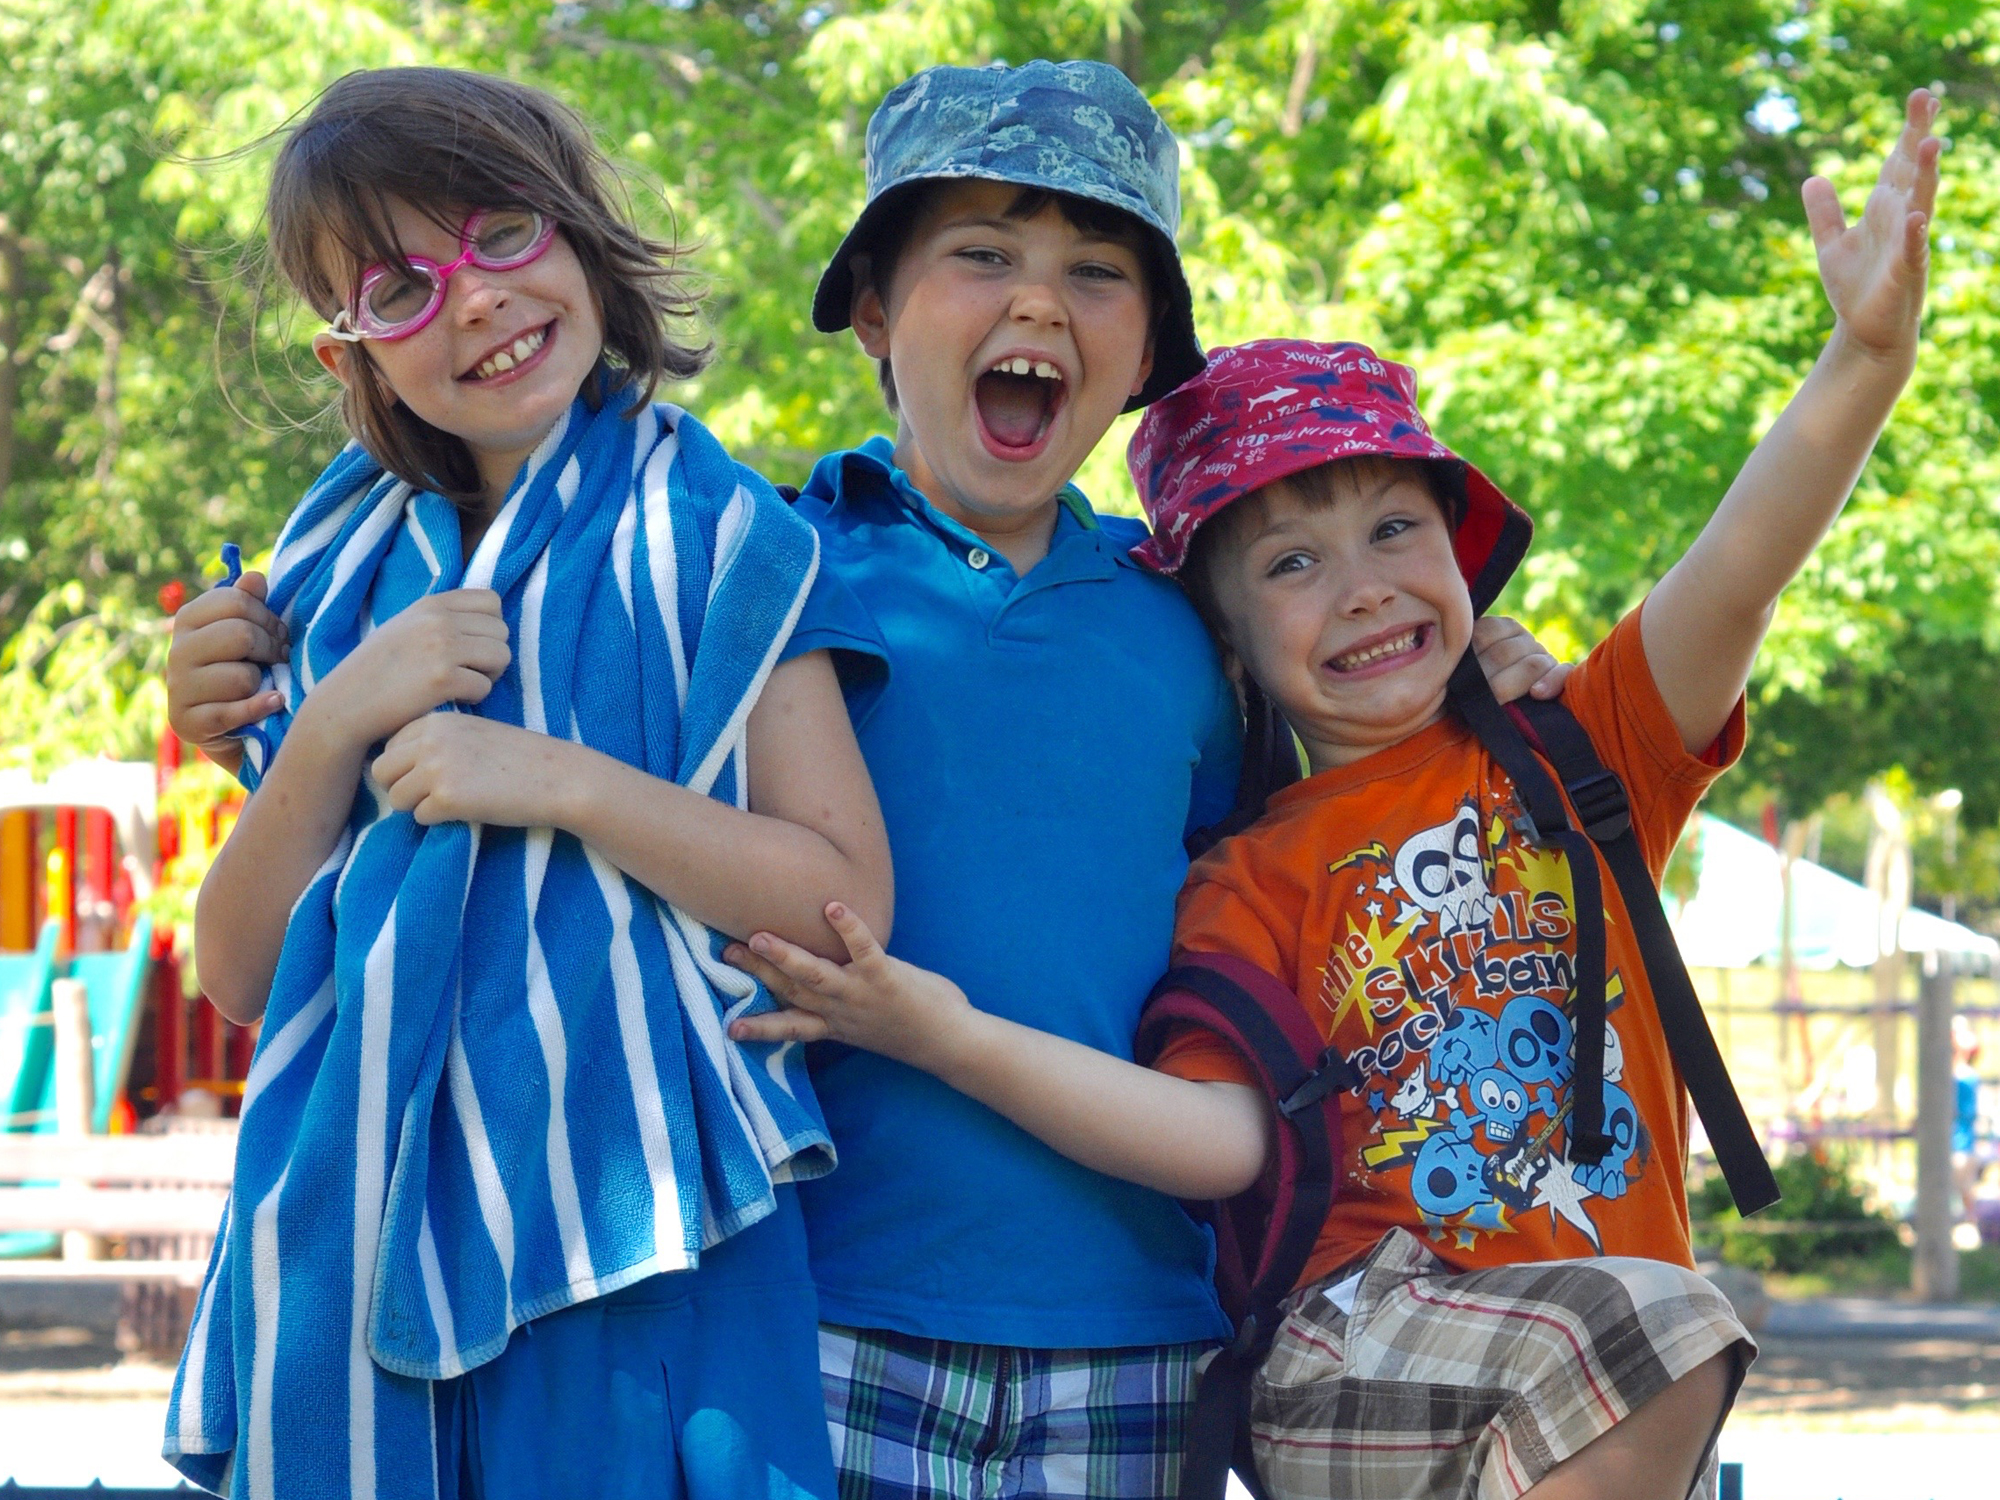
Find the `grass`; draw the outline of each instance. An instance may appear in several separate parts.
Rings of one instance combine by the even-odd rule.
[[[1774,1272],[1765,1274],[1766,1289],[1774,1296],[1787,1299],[1833,1296],[1896,1297],[1910,1294],[1912,1251],[1893,1241],[1868,1254],[1828,1258],[1810,1270],[1790,1274]],[[2000,1246],[1985,1245],[1975,1250],[1959,1252],[1960,1301],[2000,1301]]]

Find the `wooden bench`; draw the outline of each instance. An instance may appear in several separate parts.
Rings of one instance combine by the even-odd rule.
[[[65,1136],[0,1133],[0,1231],[48,1232],[120,1238],[212,1239],[220,1223],[232,1174],[236,1140],[233,1130],[151,1135]],[[0,1282],[35,1281],[165,1282],[185,1286],[197,1285],[206,1268],[205,1258],[0,1259]]]

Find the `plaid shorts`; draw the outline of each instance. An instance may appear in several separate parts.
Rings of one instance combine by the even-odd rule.
[[[1730,1402],[1756,1349],[1723,1295],[1703,1278],[1678,1266],[1636,1258],[1604,1257],[1454,1273],[1405,1230],[1391,1231],[1362,1263],[1348,1313],[1328,1293],[1346,1278],[1341,1272],[1297,1294],[1252,1389],[1252,1432],[1260,1476],[1276,1500],[1426,1496],[1512,1500],[1647,1400],[1718,1353],[1733,1353]],[[1693,1493],[1713,1497],[1716,1471],[1713,1437]]]
[[[1195,1366],[1207,1343],[1127,1348],[1050,1350],[939,1341],[889,1332],[822,1325],[820,1339],[822,1379],[841,1500],[1001,1500],[1005,1497],[1164,1497],[1176,1494],[1188,1411],[1196,1385]]]

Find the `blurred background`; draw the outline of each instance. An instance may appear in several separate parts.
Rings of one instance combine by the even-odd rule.
[[[1843,519],[1784,601],[1752,686],[1751,745],[1674,861],[1669,892],[1686,956],[1789,1193],[1772,1224],[1739,1225],[1698,1161],[1692,1189],[1704,1250],[1767,1325],[1768,1353],[1726,1438],[1756,1496],[1867,1494],[1958,1494],[2000,1447],[2000,1189],[1990,1169],[2000,1112],[2000,734],[2000,442],[2000,7],[1963,0],[845,0],[531,0],[0,0],[0,1079],[6,1135],[226,1134],[254,1042],[202,1004],[185,943],[192,891],[233,814],[232,784],[165,735],[162,667],[172,609],[216,577],[220,542],[257,554],[341,439],[307,343],[317,324],[261,279],[259,214],[274,132],[323,85],[353,68],[428,61],[488,69],[548,87],[582,111],[626,172],[639,216],[680,243],[704,282],[716,363],[672,393],[775,481],[800,482],[817,454],[885,427],[871,367],[849,340],[810,331],[810,288],[861,199],[861,134],[882,92],[928,63],[1105,58],[1145,88],[1182,140],[1183,250],[1207,343],[1279,334],[1362,339],[1418,369],[1433,425],[1535,514],[1537,547],[1503,602],[1563,656],[1587,651],[1681,551],[1816,355],[1830,323],[1797,195],[1806,175],[1827,174],[1856,213],[1913,86],[1939,91],[1947,140],[1926,345],[1916,377]],[[188,1293],[166,1273],[137,1286],[66,1262],[199,1257],[201,1236],[34,1227],[0,1188],[0,1479],[165,1481],[146,1457]],[[1092,458],[1081,482],[1101,507],[1137,510],[1121,461],[1127,418]],[[86,1108],[67,1093],[57,1035],[66,994],[93,1060]]]

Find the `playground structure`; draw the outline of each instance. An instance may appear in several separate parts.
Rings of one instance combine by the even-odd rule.
[[[0,772],[0,1285],[19,1281],[120,1282],[119,1347],[171,1359],[180,1346],[228,1185],[234,1123],[255,1042],[255,1029],[234,1027],[184,984],[171,909],[153,910],[176,864],[198,871],[227,832],[239,802],[163,811],[163,797],[182,768],[183,745],[164,730],[155,762],[79,761],[39,781],[22,770]]]
[[[96,1057],[94,1132],[125,1133],[161,1112],[213,1116],[233,1114],[254,1045],[254,1030],[233,1026],[184,987],[173,923],[156,920],[144,909],[174,859],[211,850],[226,833],[235,811],[228,805],[160,817],[160,797],[182,764],[183,746],[169,731],[154,763],[83,760],[37,781],[25,771],[0,771],[0,1089],[7,1096],[0,1130],[46,1130],[53,1108],[52,987],[65,977],[80,980],[88,993]]]

